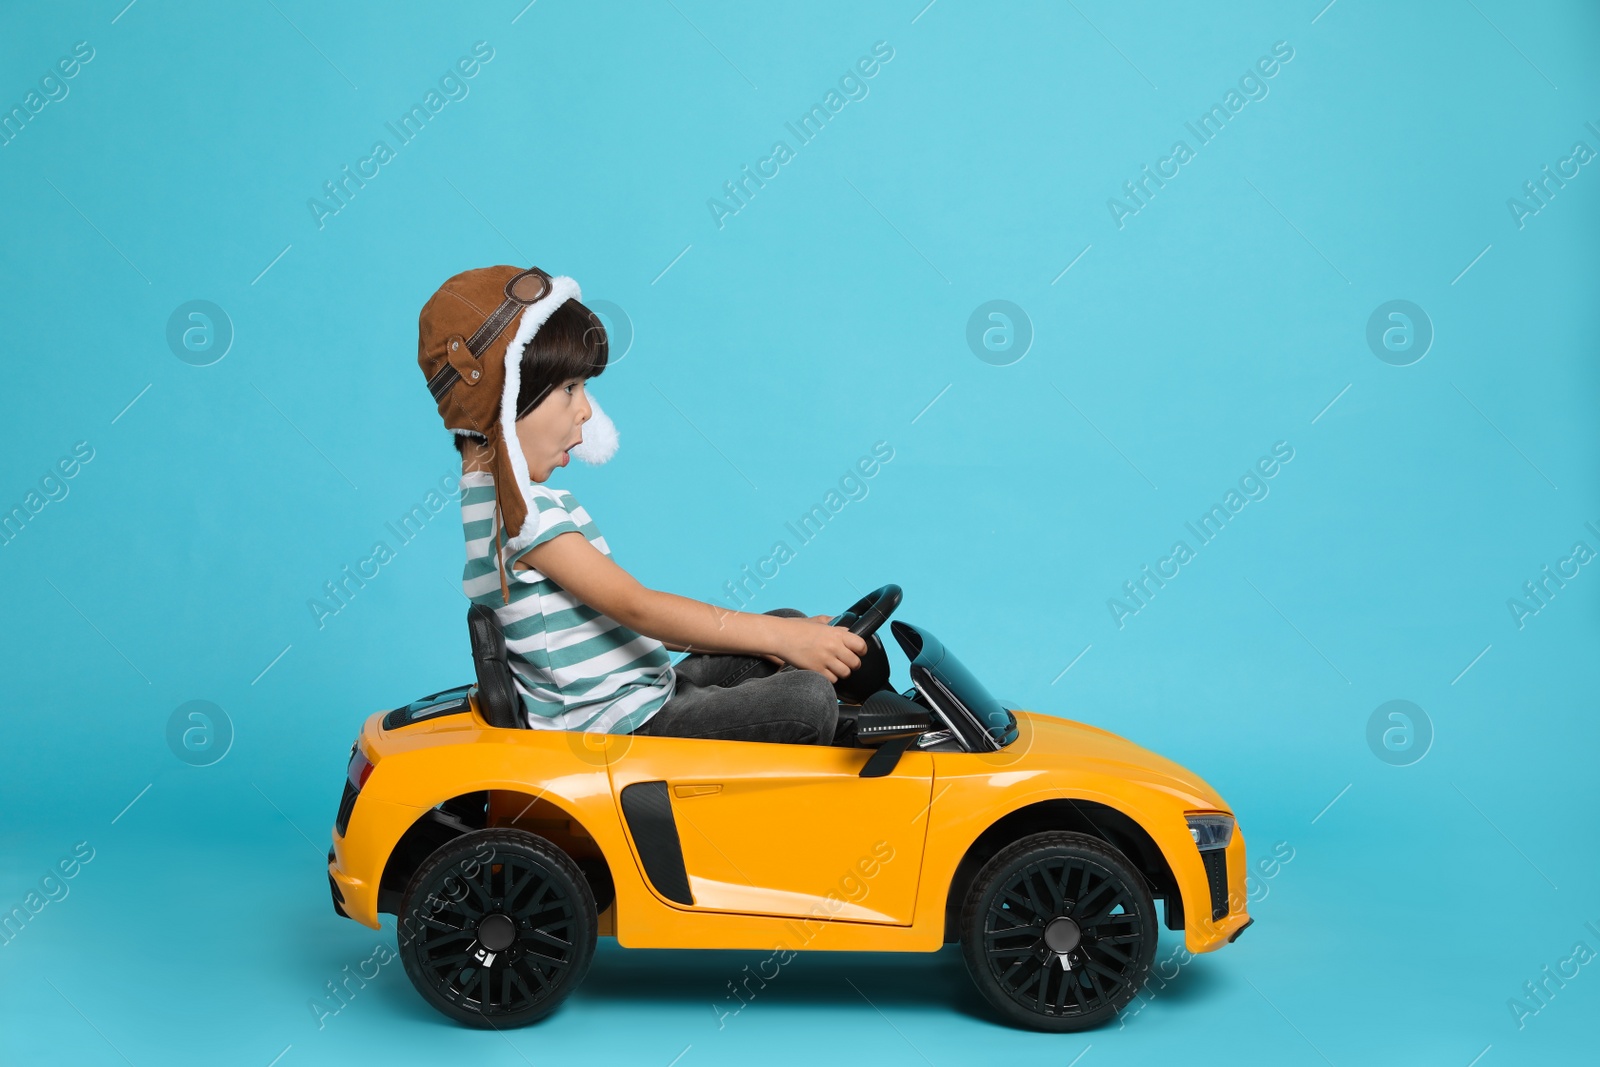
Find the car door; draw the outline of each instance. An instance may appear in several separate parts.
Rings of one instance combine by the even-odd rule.
[[[680,905],[700,910],[910,925],[912,920],[932,786],[932,758],[927,752],[907,751],[891,774],[871,779],[858,776],[870,752],[853,748],[661,737],[631,736],[613,748],[609,762],[613,789],[644,873],[658,893]]]

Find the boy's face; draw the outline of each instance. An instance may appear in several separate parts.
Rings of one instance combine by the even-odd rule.
[[[584,389],[584,379],[574,377],[556,385],[534,409],[515,423],[516,434],[532,481],[544,483],[556,469],[570,463],[569,450],[582,441],[582,424],[591,417],[592,411]]]

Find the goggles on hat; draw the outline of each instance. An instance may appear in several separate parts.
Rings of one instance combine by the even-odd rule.
[[[475,360],[500,335],[522,309],[538,301],[550,292],[552,285],[551,276],[535,266],[510,278],[504,288],[504,298],[500,304],[466,342],[470,354]],[[461,377],[461,373],[448,362],[428,380],[428,389],[437,403]]]

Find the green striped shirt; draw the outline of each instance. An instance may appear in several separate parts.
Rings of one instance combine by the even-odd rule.
[[[516,569],[513,562],[534,547],[566,532],[581,532],[602,554],[611,555],[598,527],[570,492],[530,482],[528,495],[536,509],[529,516],[523,532],[534,536],[530,544],[514,553],[505,550],[512,538],[507,530],[500,533],[511,603],[503,602],[496,556],[494,482],[488,472],[468,472],[462,476],[462,511],[466,549],[463,589],[470,601],[493,608],[504,631],[512,673],[530,728],[627,734],[642,725],[674,694],[675,676],[668,652],[659,640],[638,634],[585,604],[536,569]]]

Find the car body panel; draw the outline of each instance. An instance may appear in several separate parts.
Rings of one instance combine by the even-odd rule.
[[[378,929],[378,891],[385,863],[403,834],[425,811],[461,794],[481,790],[529,795],[577,822],[612,864],[629,857],[603,759],[585,754],[580,733],[493,729],[484,723],[474,704],[471,713],[432,720],[392,731],[383,730],[381,712],[368,718],[357,743],[375,766],[356,803],[345,835],[335,834],[330,873],[344,894],[344,908],[352,919]],[[518,825],[517,816],[502,819],[503,825]]]
[[[981,834],[1002,817],[1043,801],[1075,800],[1103,805],[1126,815],[1148,834],[1173,874],[1186,916],[1185,944],[1191,953],[1218,949],[1246,925],[1245,844],[1238,827],[1227,850],[1228,915],[1213,922],[1207,873],[1182,816],[1192,811],[1231,811],[1213,788],[1182,767],[1104,729],[1019,710],[1017,739],[1005,749],[986,753],[908,751],[890,776],[865,780],[856,776],[870,752],[854,748],[498,729],[486,727],[474,703],[471,712],[384,731],[381,713],[368,719],[358,743],[375,766],[343,835],[335,835],[330,871],[350,918],[378,927],[378,888],[386,860],[408,827],[429,809],[457,795],[489,789],[491,825],[524,826],[536,832],[562,816],[606,859],[615,885],[615,903],[602,927],[626,947],[935,951],[944,943],[947,897],[960,862]],[[628,784],[665,780],[695,903],[685,906],[662,897],[645,875],[618,798]]]
[[[904,925],[912,923],[932,776],[932,758],[926,753],[907,753],[891,775],[865,780],[858,775],[867,753],[854,748],[639,736],[613,746],[618,755],[609,768],[617,794],[633,782],[666,781],[696,910],[789,916],[825,914],[831,919]]]
[[[1183,817],[1189,811],[1230,811],[1211,787],[1179,765],[1099,728],[1032,712],[1018,710],[1018,737],[1008,748],[986,753],[935,753],[935,784],[923,871],[925,885],[949,887],[960,862],[977,838],[999,819],[1038,803],[1066,799],[1105,805],[1129,817],[1150,835],[1174,876],[1184,902],[1186,948],[1192,952],[1210,951],[1227,943],[1228,937],[1249,921],[1244,908],[1244,838],[1237,825],[1229,852],[1230,914],[1222,920],[1211,921],[1210,893],[1204,866]],[[915,923],[943,923],[946,892],[926,893]]]

